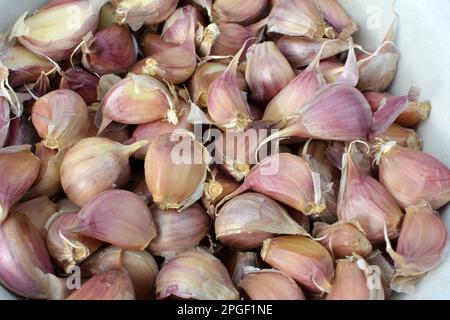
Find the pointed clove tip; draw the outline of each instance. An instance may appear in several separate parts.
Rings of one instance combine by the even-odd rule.
[[[99,130],[97,134],[97,137],[101,135],[108,126],[113,122],[112,119],[109,118],[104,115],[102,119],[101,126],[100,124]]]

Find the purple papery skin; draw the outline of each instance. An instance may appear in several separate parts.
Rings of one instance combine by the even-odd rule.
[[[0,98],[0,148],[4,147],[6,143],[8,136],[9,132],[10,120],[10,108],[8,103],[4,98]]]
[[[367,101],[362,94],[352,86],[338,84],[325,86],[316,96],[312,102],[300,109],[298,118],[286,129],[295,134],[290,134],[293,136],[318,139],[322,140],[339,141],[367,140],[368,136],[372,127],[372,115],[370,107]]]
[[[408,96],[402,97],[394,97],[388,100],[384,106],[379,109],[374,113],[373,126],[372,131],[370,136],[370,140],[374,139],[385,132],[395,121],[401,113],[405,111],[408,107]]]

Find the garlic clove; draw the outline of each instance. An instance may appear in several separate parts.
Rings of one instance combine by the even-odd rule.
[[[200,241],[208,235],[211,227],[211,222],[203,207],[198,204],[193,204],[192,206],[179,212],[175,210],[162,210],[155,206],[151,206],[151,212],[157,228],[157,234],[156,238],[152,240],[147,248],[148,251],[154,255],[170,258],[182,252],[187,251],[199,245]]]
[[[423,146],[423,140],[418,136],[414,130],[405,128],[395,123],[394,122],[381,136],[381,138],[387,140],[392,140],[402,147],[406,147],[417,150],[422,150]]]
[[[56,278],[53,274],[53,268],[45,244],[43,236],[37,228],[36,229],[26,215],[22,213],[16,213],[7,219],[0,227],[0,283],[13,292],[26,298],[35,299],[49,299],[56,300],[63,299],[67,294],[67,288],[64,280]]]
[[[96,196],[83,207],[78,214],[79,221],[76,225],[62,231],[73,232],[112,244],[120,248],[130,250],[143,250],[147,247],[151,240],[156,237],[156,227],[150,211],[145,202],[136,195],[128,191],[120,190],[110,190],[101,193]]]
[[[46,224],[50,217],[58,211],[56,204],[51,201],[47,196],[42,196],[37,198],[21,203],[13,207],[12,210],[13,213],[23,213],[29,218],[31,222],[41,233],[45,237],[47,233]]]
[[[189,108],[184,101],[180,100],[179,113],[179,123],[176,125],[170,124],[169,122],[162,120],[152,122],[145,124],[138,125],[134,131],[132,136],[135,141],[144,140],[152,141],[156,138],[162,135],[175,132],[177,130],[186,130],[190,132],[194,132],[194,125],[188,122]],[[134,158],[140,160],[144,160],[149,146],[144,146],[132,155]]]
[[[239,300],[239,294],[232,282],[224,265],[215,257],[202,248],[196,248],[178,255],[164,264],[157,276],[156,285],[156,299],[159,300],[170,298],[204,300]]]
[[[103,75],[111,73],[118,74],[126,73],[135,63],[137,59],[137,46],[135,40],[127,26],[121,26],[114,24],[109,27],[92,35],[88,38],[85,38],[81,48],[83,53],[82,60],[83,66],[91,72]]]
[[[370,242],[367,238],[364,231],[357,221],[340,221],[330,225],[320,222],[316,222],[314,225],[313,236],[320,243],[336,258],[342,259],[355,254],[365,257],[369,255],[372,251],[372,246]]]
[[[271,10],[268,20],[268,27],[267,31],[270,33],[275,33],[293,36],[304,36],[310,38],[322,38],[325,33],[325,24],[320,12],[315,3],[311,1],[293,0],[279,1]]]
[[[210,162],[211,158],[206,148],[200,143],[196,141],[193,134],[185,131],[177,131],[172,134],[163,135],[155,139],[149,146],[145,161],[145,175],[148,188],[153,197],[153,201],[163,210],[170,209],[174,209],[178,210],[187,208],[202,197],[204,185],[207,175],[207,169]]]
[[[309,236],[307,232],[293,220],[279,204],[271,199],[263,195],[255,193],[247,193],[235,197],[224,205],[220,210],[215,222],[215,231],[216,237],[223,245],[241,250],[248,250],[255,249],[261,246],[264,240],[271,238],[275,235],[302,235]]]
[[[4,148],[0,150],[0,221],[1,224],[8,216],[10,209],[23,197],[33,184],[39,173],[40,160],[29,151],[31,146],[22,145],[24,146],[17,146]]]
[[[140,300],[152,298],[154,293],[154,287],[156,278],[159,268],[154,258],[147,251],[138,251],[124,250],[113,246],[109,246],[97,252],[81,265],[83,275],[93,276],[98,275],[111,270],[123,268],[128,272],[134,287],[136,298]]]
[[[247,268],[245,277],[240,281],[239,286],[251,300],[306,300],[306,299],[301,289],[293,279],[287,275],[279,271],[271,269],[265,269],[261,270],[252,268]]]
[[[402,208],[414,205],[423,200],[428,201],[434,210],[440,208],[450,201],[450,170],[445,164],[432,156],[420,151],[399,146],[395,141],[381,141],[375,146],[376,152],[376,159],[379,164],[379,174],[381,184],[391,193]]]
[[[98,30],[100,31],[105,29],[114,24],[115,14],[115,10],[114,6],[110,3],[106,3],[102,8],[100,14],[99,21],[97,29]]]
[[[74,91],[80,95],[88,105],[92,104],[97,102],[97,88],[99,84],[99,78],[96,76],[80,68],[71,68],[66,71],[62,72],[61,73],[60,89],[69,89]]]
[[[207,101],[208,113],[214,123],[220,128],[241,131],[245,130],[252,121],[246,96],[240,89],[238,84],[237,69],[239,61],[245,47],[244,45],[233,59],[226,70],[222,73],[220,77],[213,82],[210,87],[208,92]]]
[[[261,252],[261,256],[263,261],[280,271],[283,272],[295,280],[304,288],[314,293],[330,292],[334,269],[333,260],[331,256],[325,248],[317,242],[307,237],[301,236],[283,236],[281,237],[265,240]]]
[[[395,252],[387,237],[386,239],[386,250],[394,261],[395,265],[395,274],[391,282],[391,288],[398,292],[411,292],[418,281],[429,271],[435,268],[438,264],[442,262],[446,255],[446,248],[448,244],[448,234],[447,227],[438,212],[434,211],[428,202],[423,201],[413,206],[406,208],[406,213]]]
[[[87,138],[80,141],[66,153],[61,165],[60,174],[62,187],[69,199],[81,207],[98,194],[103,191],[122,186],[128,181],[130,173],[129,158],[131,155],[142,147],[148,144],[148,141],[139,141],[127,146],[105,138],[94,137],[96,138]]]
[[[175,11],[179,1],[177,0],[156,1],[152,0],[113,0],[112,2],[116,9],[115,16],[115,22],[119,24],[129,24],[133,31],[136,31],[144,25],[154,25],[164,21]]]
[[[73,1],[54,1],[40,8],[31,16],[26,19],[26,14],[19,19],[14,26],[9,39],[17,38],[20,44],[40,56],[46,56],[55,61],[61,61],[69,58],[73,50],[87,33],[95,31],[97,26],[101,7],[108,1],[104,0],[96,0],[92,1],[82,0],[77,0]]]
[[[161,38],[165,41],[169,43],[180,45],[184,43],[187,39],[196,35],[199,30],[202,29],[205,22],[198,8],[194,6],[190,5],[186,5],[175,10],[171,16],[165,21],[161,34]],[[195,34],[191,34],[191,19],[193,19],[194,26],[194,30]]]
[[[135,294],[132,282],[128,272],[122,269],[116,269],[109,271],[94,276],[82,285],[80,289],[70,295],[67,300],[135,300]]]
[[[325,205],[322,198],[319,175],[314,173],[306,162],[301,158],[291,154],[284,153],[268,157],[252,168],[241,186],[235,191],[226,197],[219,203],[217,207],[236,196],[250,190],[264,195],[298,210],[307,215],[318,215],[325,210]]]
[[[395,97],[390,99],[381,107],[373,114],[373,123],[372,130],[369,137],[370,140],[373,140],[384,132],[388,129],[390,125],[394,123],[396,118],[408,107],[407,102],[407,97]]]
[[[9,132],[7,141],[5,146],[29,145],[33,145],[41,141],[41,140],[32,123],[31,119],[24,115],[11,119],[9,127]]]
[[[267,5],[268,0],[261,0],[245,1],[245,2],[234,0],[218,0],[213,3],[212,9],[212,13],[215,23],[236,23],[246,25],[256,22],[261,16],[265,9]]]
[[[375,270],[373,266],[369,266],[363,258],[357,256],[344,259],[337,260],[335,275],[335,279],[331,291],[327,296],[327,300],[384,300],[384,293],[383,288],[381,285],[380,274],[372,271]]]
[[[161,52],[177,47],[179,44],[168,42],[162,39],[160,35],[150,32],[146,32],[148,33],[145,33],[141,40],[141,45],[144,56],[148,57]]]
[[[204,185],[204,190],[202,200],[203,204],[211,218],[214,220],[216,211],[215,208],[218,203],[225,197],[233,192],[239,187],[239,183],[231,177],[222,173],[216,168],[212,169]]]
[[[68,274],[72,272],[74,266],[80,263],[86,259],[103,245],[103,242],[71,232],[67,232],[64,230],[74,227],[80,222],[76,212],[69,213],[59,212],[58,216],[52,217],[52,221],[50,221],[46,237],[46,242],[48,251],[53,260],[61,270]]]
[[[161,82],[154,78],[141,75],[132,75],[115,84],[103,99],[101,104],[100,109],[103,114],[103,119],[98,133],[103,132],[109,124],[113,121],[124,124],[141,124],[159,120],[166,120],[173,124],[178,124],[178,119],[176,113],[177,102],[178,98],[171,93]]]
[[[86,104],[80,95],[71,90],[64,89],[60,89],[51,92],[38,99],[33,106],[32,111],[32,122],[40,137],[44,139],[43,145],[51,149],[57,149],[61,150],[70,147],[83,137],[88,129],[88,109]]]
[[[261,263],[260,259],[258,254],[254,252],[250,252],[232,251],[230,250],[229,255],[226,256],[226,259],[222,259],[226,265],[227,268],[232,280],[236,287],[238,287],[239,282],[245,277],[245,273],[246,269],[251,268],[257,268]]]
[[[349,38],[354,33],[358,30],[358,26],[356,22],[352,19],[342,7],[337,0],[317,0],[315,1],[319,8],[323,16],[327,23],[329,23],[338,34],[338,38],[345,40]]]
[[[296,69],[307,66],[312,62],[320,51],[324,43],[327,42],[322,51],[321,55],[321,59],[327,59],[348,50],[348,42],[338,39],[331,40],[327,39],[313,39],[302,37],[282,36],[277,42],[277,47],[286,58],[294,69]]]
[[[2,96],[0,99],[0,149],[4,147],[6,145],[8,138],[9,134],[10,122],[11,124],[10,117],[10,108],[9,104],[6,99],[5,100]]]
[[[13,87],[18,87],[25,84],[36,81],[41,76],[42,72],[46,73],[51,71],[55,66],[49,61],[36,55],[19,44],[15,44],[13,45],[5,42],[0,44],[0,51],[2,54],[2,62],[9,70],[9,84]]]
[[[353,156],[358,152],[355,149],[356,142],[350,145],[344,156],[343,163],[343,174],[340,187],[338,201],[338,214],[339,220],[353,220],[357,221],[365,232],[368,239],[373,243],[382,243],[384,240],[384,228],[387,227],[389,238],[394,239],[398,236],[403,215],[402,211],[398,206],[393,196],[375,179],[363,172],[353,160]]]
[[[283,89],[287,85],[293,80],[295,76],[293,70],[284,56],[277,48],[274,42],[264,42],[252,46],[247,53],[247,63],[245,77],[250,89],[252,93],[252,99],[256,102],[265,105]]]

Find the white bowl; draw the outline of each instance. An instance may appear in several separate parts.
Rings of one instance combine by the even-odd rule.
[[[433,109],[430,118],[420,126],[419,135],[424,139],[424,150],[438,158],[450,167],[450,96],[449,92],[450,84],[450,41],[448,35],[450,31],[450,2],[446,0],[398,0],[394,6],[400,17],[398,25],[396,43],[401,56],[397,77],[389,91],[394,94],[404,95],[412,85],[422,88],[422,98],[431,100]],[[355,40],[369,50],[374,50],[382,40],[393,19],[392,0],[339,0],[361,27]],[[450,258],[448,258],[437,268],[424,277],[417,287],[415,293],[411,295],[397,295],[398,299],[450,299]],[[6,31],[11,24],[26,11],[31,11],[47,0],[14,1],[12,6],[10,0],[0,0],[0,32]],[[16,299],[16,298],[0,286],[0,299]],[[441,212],[448,226],[450,226],[450,209],[448,205]]]

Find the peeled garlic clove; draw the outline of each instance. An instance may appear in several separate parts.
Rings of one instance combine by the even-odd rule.
[[[48,57],[55,61],[61,61],[70,57],[74,48],[81,42],[83,37],[89,32],[94,32],[98,24],[100,9],[107,1],[105,0],[77,0],[73,1],[54,1],[42,7],[33,15],[27,18],[25,14],[15,24],[9,38],[17,37],[19,43],[31,51],[39,55]]]
[[[244,1],[244,2],[236,0],[218,0],[214,2],[212,8],[212,12],[215,23],[236,23],[246,25],[257,21],[261,16],[267,6],[268,0],[260,0]]]
[[[10,123],[10,108],[9,104],[6,99],[5,100],[2,96],[0,99],[0,148],[4,148],[2,147],[5,146],[8,139]]]
[[[295,76],[293,70],[284,56],[277,48],[274,42],[264,42],[252,46],[247,53],[247,63],[245,77],[250,89],[252,93],[252,99],[256,102],[265,105],[288,84]]]
[[[291,277],[279,271],[271,269],[265,269],[261,270],[257,269],[249,268],[244,278],[240,281],[239,286],[251,300],[306,300],[306,299],[301,289],[295,281]]]
[[[124,250],[113,246],[109,246],[97,252],[81,265],[83,275],[93,276],[116,269],[124,268],[127,271],[131,279],[135,291],[136,299],[148,299],[153,297],[155,281],[159,268],[154,258],[147,251],[138,251]]]
[[[211,218],[215,220],[215,215],[216,211],[215,208],[218,203],[225,197],[235,191],[239,187],[239,183],[234,179],[229,176],[222,173],[217,169],[213,169],[207,179],[204,185],[204,190],[202,200],[202,202]]]
[[[317,4],[323,16],[327,23],[329,23],[338,34],[339,39],[346,40],[354,33],[358,30],[358,24],[353,20],[336,0],[316,0],[316,4]]]
[[[268,27],[267,31],[271,33],[276,33],[293,36],[304,36],[310,38],[322,38],[325,33],[325,24],[319,10],[312,1],[294,0],[279,1],[271,10],[268,20]]]
[[[34,127],[31,120],[28,116],[23,115],[10,120],[8,139],[5,146],[29,145],[33,145],[41,141],[41,140]]]
[[[358,222],[348,221],[340,221],[330,225],[320,222],[315,222],[313,233],[314,238],[332,253],[333,256],[341,259],[353,255],[354,253],[364,257],[368,256],[372,251],[372,246],[370,242],[367,238],[364,231]]]
[[[78,68],[71,68],[61,73],[60,89],[69,89],[74,91],[80,95],[88,105],[92,104],[97,102],[97,88],[99,84],[99,78],[96,76],[82,69]]]
[[[32,122],[40,137],[44,139],[43,145],[51,149],[57,149],[61,150],[70,147],[83,137],[88,128],[88,109],[86,104],[80,95],[71,90],[64,89],[60,89],[51,92],[38,99],[33,106],[32,113]]]
[[[159,300],[170,298],[204,300],[239,300],[239,294],[232,282],[225,266],[215,257],[202,248],[196,248],[178,255],[164,264],[157,276],[156,285],[156,299]]]
[[[391,140],[395,141],[398,145],[409,148],[417,150],[422,150],[423,144],[422,139],[418,136],[414,130],[405,128],[399,125],[394,123],[381,135],[381,138],[387,140]]]
[[[24,145],[4,148],[0,150],[0,223],[2,223],[8,216],[10,210],[26,193],[33,184],[39,173],[40,160],[29,151],[31,146]]]
[[[303,288],[315,293],[330,292],[331,288],[331,283],[334,272],[334,262],[331,256],[325,248],[317,242],[307,237],[301,236],[283,236],[281,237],[265,240],[261,252],[261,256],[264,262],[265,262],[296,280]]]
[[[338,200],[338,216],[340,220],[353,220],[357,221],[365,232],[368,239],[373,243],[382,243],[384,240],[384,228],[387,227],[389,239],[395,239],[399,235],[401,221],[403,217],[403,212],[398,206],[393,196],[375,179],[363,172],[353,160],[353,156],[356,152],[354,148],[355,144],[353,142],[344,156],[343,165],[343,172]]]
[[[115,22],[119,24],[128,24],[135,32],[144,25],[154,25],[164,21],[174,12],[178,4],[179,0],[167,0],[163,1],[145,0],[113,0],[112,2],[116,9]]]
[[[145,202],[133,193],[122,190],[111,190],[100,193],[96,196],[83,207],[78,214],[79,221],[74,227],[62,230],[76,233],[112,244],[123,249],[132,250],[143,250],[147,247],[151,240],[156,237],[156,227],[150,211]]]
[[[219,208],[224,202],[233,198],[238,195],[250,190],[267,196],[302,212],[307,215],[318,215],[326,209],[322,198],[320,184],[320,177],[312,171],[308,164],[301,158],[291,154],[284,153],[268,157],[252,168],[252,169],[245,179],[243,184],[234,192],[224,198],[218,205]]]
[[[129,157],[136,151],[149,142],[147,141],[139,141],[127,146],[105,138],[96,137],[83,139],[79,142],[67,152],[62,162],[60,171],[61,183],[64,190],[69,199],[79,206],[83,206],[96,195],[103,191],[122,186],[128,181],[130,172]]]
[[[90,71],[102,75],[111,73],[118,74],[126,73],[135,63],[137,58],[137,47],[134,39],[128,27],[114,24],[103,30],[98,32],[94,35],[90,34],[90,37],[86,38],[81,48],[83,53],[82,58],[83,66]]]
[[[99,132],[103,132],[109,124],[113,121],[124,124],[141,124],[159,120],[166,120],[173,124],[178,124],[178,119],[176,114],[177,100],[179,98],[173,96],[165,86],[157,79],[141,75],[132,75],[120,81],[112,87],[103,99],[100,109],[103,114],[103,119],[100,127]]]
[[[0,43],[0,51],[2,55],[2,62],[9,70],[9,84],[13,87],[18,87],[25,84],[36,81],[40,76],[42,72],[46,73],[52,70],[54,66],[51,62],[36,55],[27,49],[18,44],[13,45],[5,43]]]
[[[41,197],[37,198],[21,203],[17,205],[12,208],[12,212],[17,213],[15,212],[23,213],[29,218],[31,222],[41,233],[44,237],[47,233],[46,224],[50,217],[58,211],[56,204],[51,201],[46,195]]]
[[[391,282],[391,288],[398,292],[410,292],[418,281],[421,278],[429,271],[433,269],[443,261],[446,255],[445,250],[448,244],[448,234],[447,227],[438,212],[434,211],[428,203],[424,201],[412,206],[406,208],[406,213],[395,252],[386,237],[387,247],[387,251],[395,263],[395,274]]]
[[[175,132],[177,130],[186,130],[193,133],[194,127],[192,124],[188,122],[189,108],[186,103],[181,100],[180,101],[179,123],[176,125],[170,124],[169,122],[162,120],[152,122],[145,124],[138,125],[134,131],[132,137],[135,141],[144,140],[152,141],[156,138],[162,135]],[[144,160],[148,149],[148,145],[143,147],[133,154],[133,157],[139,160]]]
[[[256,268],[261,264],[258,254],[254,252],[231,251],[230,255],[226,256],[225,263],[232,280],[237,288],[239,283],[245,276],[245,270],[249,268]]]
[[[211,159],[207,149],[200,143],[196,141],[192,133],[184,131],[180,131],[172,134],[163,135],[155,139],[149,146],[145,161],[145,175],[148,188],[153,197],[153,201],[163,210],[170,209],[182,209],[187,208],[202,197],[204,184],[207,176],[207,169]]]
[[[200,28],[203,28],[204,20],[198,8],[189,5],[178,8],[173,13],[165,22],[161,34],[161,38],[165,41],[169,43],[180,45],[185,43],[186,39],[190,37],[195,36],[190,33],[191,29],[191,23],[194,22],[194,30],[195,34]]]
[[[361,258],[349,257],[351,258],[337,260],[335,275],[335,279],[331,291],[327,296],[327,300],[384,300],[384,294],[382,284],[381,286],[380,274],[375,271],[372,266],[368,266],[366,262]],[[371,267],[372,267],[372,270],[366,270]],[[366,274],[366,272],[370,272],[370,274]]]
[[[22,213],[16,213],[7,219],[4,223],[0,225],[0,283],[14,293],[26,298],[35,299],[63,299],[67,293],[66,283],[61,279],[56,278],[53,274],[53,267],[45,245],[44,237],[37,228],[36,229],[26,215]]]
[[[237,69],[239,61],[245,47],[242,47],[240,51],[233,59],[226,70],[222,74],[221,76],[212,83],[208,92],[207,101],[208,113],[214,123],[221,128],[242,131],[246,129],[252,121],[246,96],[240,89],[238,83]]]
[[[157,228],[157,237],[150,242],[147,250],[154,255],[170,258],[179,253],[195,248],[206,235],[210,232],[211,222],[202,205],[195,204],[190,207],[179,212],[175,210],[162,210],[155,206],[151,206],[151,212]]]
[[[46,242],[48,251],[53,260],[61,270],[69,274],[72,272],[74,266],[82,262],[103,245],[103,242],[71,232],[67,232],[63,230],[77,226],[79,219],[76,212],[74,213],[63,213],[58,217],[50,224],[46,238]]]
[[[324,43],[327,42],[321,54],[321,59],[326,59],[348,50],[348,43],[345,41],[337,39],[333,40],[325,39],[311,39],[304,37],[282,36],[277,42],[277,47],[289,62],[293,68],[297,69],[309,65],[315,58],[321,49]]]
[[[215,222],[215,230],[216,238],[224,245],[241,250],[248,250],[255,249],[261,246],[264,240],[271,238],[275,235],[308,235],[306,231],[294,221],[278,203],[271,199],[263,195],[255,193],[247,193],[238,196],[226,203],[220,210]]]
[[[404,208],[414,205],[423,200],[428,201],[433,209],[437,210],[450,201],[450,170],[445,164],[432,156],[420,151],[399,146],[395,141],[380,141],[376,146],[376,159],[379,164],[379,168],[380,182],[394,197],[400,206]]]
[[[135,294],[132,281],[128,272],[122,269],[117,269],[109,271],[94,276],[82,285],[80,289],[70,295],[66,300],[135,300]]]
[[[227,68],[225,64],[213,62],[205,62],[207,63],[200,64],[195,72],[191,78],[189,82],[189,92],[192,98],[194,103],[201,107],[206,108],[207,106],[207,101],[208,93],[212,83],[220,77]],[[241,91],[245,91],[246,87],[246,83],[243,75],[237,71],[238,85]]]

